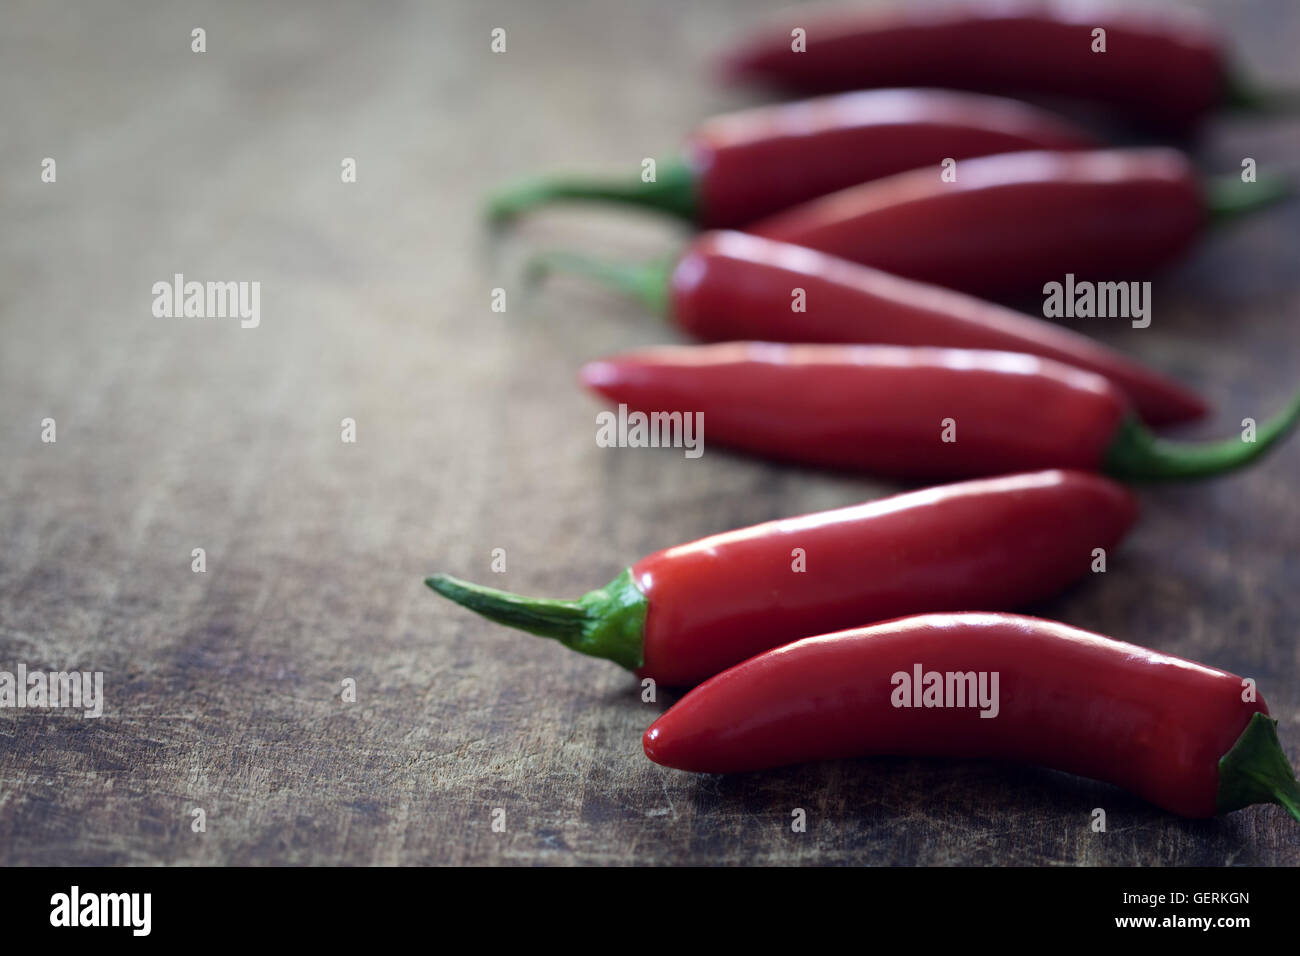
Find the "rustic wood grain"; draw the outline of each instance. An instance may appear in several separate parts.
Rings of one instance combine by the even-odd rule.
[[[892,485],[768,466],[712,450],[702,458],[596,447],[593,404],[571,382],[580,359],[674,336],[635,307],[571,282],[530,289],[520,278],[521,256],[547,245],[629,254],[669,252],[685,232],[642,215],[557,209],[493,239],[481,228],[478,200],[489,186],[538,167],[608,168],[664,153],[698,117],[755,100],[705,82],[705,54],[759,9],[755,3],[492,3],[155,4],[10,2],[0,34],[0,183],[6,227],[0,235],[0,667],[104,670],[108,701],[103,719],[0,710],[0,864],[821,863],[825,864],[1300,864],[1300,831],[1276,808],[1255,808],[1210,822],[1182,822],[1112,788],[1041,770],[969,762],[893,759],[838,762],[737,778],[690,777],[648,763],[639,736],[658,711],[618,668],[485,623],[427,593],[420,578],[438,569],[536,594],[578,595],[648,551],[721,529],[888,494]],[[1300,763],[1298,442],[1249,473],[1217,482],[1143,491],[1144,521],[1105,575],[1034,611],[1257,677]],[[1188,264],[1159,282],[1152,328],[1083,327],[1197,384],[1221,409],[1205,435],[1277,408],[1298,382],[1300,286],[1295,267],[1300,211],[1295,205],[1208,240]],[[1223,0],[1212,5],[1258,75],[1300,87],[1300,8],[1287,0]],[[173,275],[262,282],[262,326],[152,317],[150,286]],[[1291,121],[1215,123],[1198,152],[1208,167],[1233,171],[1243,155],[1300,174],[1300,129]],[[508,54],[489,53],[488,31],[507,28]],[[359,183],[338,182],[342,157],[358,159]],[[490,575],[490,552],[505,547],[509,573]],[[208,30],[208,53],[189,52],[192,27]],[[38,181],[43,156],[57,159],[57,184]],[[357,419],[358,444],[340,442],[341,418]],[[43,417],[58,420],[57,444],[38,440]],[[488,310],[493,287],[508,289],[508,312]],[[1091,833],[1089,812],[1106,808],[1109,832]],[[790,832],[792,809],[808,811],[808,833]],[[193,547],[207,549],[207,573],[190,572]],[[358,702],[340,701],[343,679],[356,679]],[[207,832],[191,832],[192,809],[205,809]],[[505,833],[490,828],[495,807],[506,809]]]

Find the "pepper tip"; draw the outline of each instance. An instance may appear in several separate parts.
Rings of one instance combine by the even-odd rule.
[[[580,385],[590,390],[604,394],[607,388],[615,383],[617,377],[615,364],[605,360],[593,360],[581,366],[577,374],[577,379]]]
[[[658,722],[654,723],[644,733],[642,738],[643,750],[647,758],[656,763],[660,762],[655,755],[655,746],[659,733]]]

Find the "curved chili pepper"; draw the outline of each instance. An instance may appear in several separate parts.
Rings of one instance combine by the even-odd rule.
[[[1290,194],[1290,184],[1275,179],[1243,184],[1236,176],[1203,187],[1185,156],[1169,148],[1080,152],[1021,152],[964,160],[955,167],[956,181],[943,182],[939,167],[914,170],[817,199],[751,226],[748,232],[829,253],[899,275],[970,292],[995,295],[1040,294],[1046,281],[1063,281],[1067,275],[1111,281],[1142,276],[1181,257],[1211,219],[1224,220],[1276,203]]]
[[[561,253],[534,259],[533,271],[577,271],[600,278],[634,295],[654,309],[668,312],[681,328],[704,341],[752,340],[794,343],[847,343],[938,346],[1022,352],[1058,360],[1105,376],[1125,392],[1143,421],[1155,426],[1198,418],[1207,411],[1205,403],[1188,389],[1091,339],[1042,320],[949,290],[912,281],[800,247],[736,232],[709,232],[698,237],[674,264],[607,264]],[[792,308],[795,290],[803,291],[802,311]]]
[[[659,164],[655,181],[596,181],[577,178],[541,178],[510,187],[492,199],[488,215],[495,220],[509,219],[530,208],[559,199],[612,201],[658,209],[706,226],[740,226],[789,207],[870,180],[941,161],[1031,149],[1086,149],[1098,145],[1094,137],[1047,112],[1013,100],[936,90],[883,90],[859,92],[726,114],[703,123],[688,139],[683,158]]]
[[[668,685],[691,685],[759,652],[814,633],[926,610],[957,610],[971,607],[1016,608],[1052,595],[1089,572],[1096,548],[1112,549],[1135,521],[1137,504],[1127,489],[1098,477],[1073,472],[1049,471],[936,487],[842,509],[776,521],[709,537],[652,554],[625,570],[609,585],[573,602],[528,598],[439,575],[425,581],[435,591],[494,621],[557,640],[585,654],[606,658]]]
[[[814,13],[792,8],[723,57],[723,72],[732,79],[756,80],[799,91],[820,92],[888,86],[931,86],[1025,95],[1061,96],[1101,103],[1147,123],[1181,131],[1193,126],[1218,107],[1259,110],[1288,106],[1285,98],[1256,91],[1229,70],[1218,33],[1204,16],[1183,11],[1140,12],[1100,3],[985,2],[970,0],[938,6],[906,6]],[[1105,52],[1094,52],[1094,29],[1105,29]],[[806,49],[796,53],[792,33],[803,28]]]
[[[646,731],[642,743],[649,759],[675,769],[716,773],[753,771],[816,760],[881,755],[982,758],[1031,763],[1116,784],[1167,810],[1188,817],[1208,817],[1258,803],[1278,803],[1300,821],[1300,785],[1280,745],[1265,702],[1247,694],[1245,681],[1229,673],[1050,621],[1007,614],[927,614],[803,640],[754,657],[693,689]],[[970,701],[983,689],[987,703]]]
[[[1178,442],[1157,439],[1135,418],[1122,392],[1102,376],[1034,356],[1007,352],[886,346],[743,343],[657,347],[589,363],[579,373],[584,385],[638,412],[700,414],[710,440],[778,460],[906,478],[963,477],[1051,467],[1098,471],[1130,480],[1204,478],[1239,468],[1261,456],[1294,428],[1300,416],[1300,394],[1280,415],[1257,426],[1254,441]]]

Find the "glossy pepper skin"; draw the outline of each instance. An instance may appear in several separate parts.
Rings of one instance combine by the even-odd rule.
[[[556,199],[618,202],[666,211],[704,227],[743,226],[784,209],[857,184],[950,158],[961,159],[1009,151],[1089,149],[1099,145],[1094,137],[1046,111],[1009,99],[939,90],[903,89],[864,91],[751,109],[706,120],[689,135],[680,158],[661,162],[654,183],[644,183],[637,177],[622,181],[549,175],[515,184],[492,197],[488,212],[495,221],[507,219]]]
[[[899,277],[804,248],[735,232],[710,232],[693,241],[671,271],[669,311],[679,326],[697,338],[712,342],[748,340],[795,343],[851,343],[948,347],[1022,352],[1056,360],[1103,375],[1124,391],[1143,420],[1157,426],[1201,417],[1207,405],[1190,390],[1087,337],[1045,321],[976,298]],[[803,312],[792,309],[793,289],[804,290]]]
[[[1234,791],[1219,765],[1258,714],[1269,714],[1264,700],[1243,701],[1244,681],[1233,674],[1053,622],[1008,614],[926,614],[804,640],[761,654],[715,677],[691,691],[648,729],[642,739],[647,757],[665,766],[697,772],[726,773],[753,771],[817,760],[878,755],[984,758],[1035,764],[1116,784],[1161,807],[1186,817],[1206,817],[1274,796]],[[913,676],[917,665],[925,672],[998,674],[996,717],[980,717],[981,707],[894,705],[908,696],[898,674]],[[1294,776],[1283,758],[1277,789],[1295,798]]]
[[[969,159],[956,164],[956,182],[942,181],[939,167],[918,169],[823,197],[753,225],[748,231],[761,236],[808,247],[906,277],[972,293],[995,296],[1042,295],[1046,282],[1063,282],[1068,273],[1085,280],[1126,281],[1141,278],[1181,257],[1208,224],[1207,203],[1191,164],[1177,151],[1162,148],[1069,153],[1023,152]]]
[[[1016,608],[1053,593],[1089,572],[1095,546],[1109,549],[1120,541],[1137,517],[1136,501],[1117,484],[1078,473],[1053,471],[937,487],[837,511],[777,522],[712,537],[651,555],[632,565],[632,577],[648,600],[642,673],[675,685],[691,683],[801,633],[818,633],[848,621],[874,621],[920,609]],[[808,569],[793,573],[794,548],[803,548]]]
[[[1049,471],[940,486],[841,509],[780,520],[720,534],[652,554],[639,561],[610,586],[572,603],[518,597],[442,576],[428,579],[429,586],[491,619],[544,636],[554,637],[576,650],[614,660],[669,687],[693,685],[757,653],[811,634],[924,610],[1011,609],[1050,597],[1090,572],[1095,548],[1114,549],[1135,521],[1138,506],[1128,490],[1101,477],[1073,472]],[[804,571],[796,570],[796,549],[803,549]]]
[[[688,143],[688,158],[697,175],[699,212],[697,221],[706,226],[741,226],[822,195],[949,158],[961,159],[1013,151],[1089,149],[1099,145],[1093,137],[1049,113],[1012,100],[933,90],[878,90],[759,108],[714,119],[699,127]]]
[[[878,346],[738,342],[651,348],[589,363],[579,373],[583,384],[630,411],[702,416],[701,438],[776,460],[902,478],[958,478],[1044,468],[1072,468],[1134,479],[1204,478],[1244,466],[1273,448],[1300,421],[1300,395],[1280,414],[1260,425],[1251,443],[1234,438],[1212,443],[1183,443],[1158,439],[1137,422],[1122,392],[1102,376],[1036,356],[996,351]]]
[[[653,348],[589,364],[581,372],[583,383],[632,410],[702,412],[707,440],[784,461],[905,478],[968,477],[1047,467],[1099,471],[1127,408],[1121,393],[1102,377],[1048,360],[1016,353],[882,346],[782,345],[767,343],[727,343],[716,345]],[[953,420],[956,441],[943,441],[944,421]]]
[[[1219,37],[1208,20],[1192,11],[1166,6],[1157,12],[1126,9],[1114,3],[969,0],[945,5],[899,4],[883,7],[864,6],[820,13],[794,8],[724,56],[724,70],[733,79],[755,80],[802,92],[918,85],[1029,95],[1060,96],[1101,103],[1148,125],[1182,132],[1234,98]],[[798,26],[806,29],[806,51],[793,52],[791,31]],[[1093,29],[1106,30],[1106,52],[1094,52]]]

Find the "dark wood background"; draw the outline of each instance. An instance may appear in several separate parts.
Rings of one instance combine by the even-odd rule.
[[[521,258],[546,246],[628,256],[669,253],[687,233],[652,217],[610,211],[555,209],[495,239],[480,224],[480,198],[491,185],[537,168],[622,169],[668,153],[696,119],[758,99],[707,81],[706,54],[771,3],[589,2],[223,4],[8,4],[0,37],[0,174],[5,228],[0,235],[0,666],[105,671],[105,717],[0,710],[0,864],[402,863],[1289,864],[1300,862],[1300,830],[1278,808],[1255,808],[1210,822],[1184,822],[1109,787],[1050,772],[972,762],[890,759],[837,762],[729,779],[680,774],[645,760],[639,736],[663,706],[642,704],[634,681],[615,667],[483,622],[433,596],[420,579],[438,569],[526,592],[575,597],[647,552],[714,531],[885,495],[894,485],[765,465],[712,450],[702,458],[595,446],[595,403],[572,383],[581,360],[676,335],[634,306],[571,282],[530,289],[521,279]],[[1143,490],[1144,519],[1105,575],[1034,611],[1256,677],[1300,762],[1298,441],[1250,472],[1213,483]],[[1157,286],[1155,321],[1144,331],[1095,320],[1084,328],[1196,384],[1219,410],[1197,433],[1232,433],[1243,416],[1265,417],[1300,383],[1298,203],[1211,238]],[[1300,8],[1291,0],[1226,0],[1212,5],[1256,76],[1300,88]],[[179,271],[194,279],[261,281],[262,327],[151,316],[152,284]],[[1265,169],[1300,173],[1298,121],[1213,123],[1197,151],[1207,169],[1233,172],[1250,155]],[[508,54],[489,53],[489,30],[507,28]],[[356,157],[360,182],[340,184],[340,161]],[[57,184],[39,182],[44,156],[57,159]],[[1091,833],[1089,812],[1106,808],[1109,832]],[[189,52],[193,27],[207,29],[208,52]],[[490,574],[490,553],[505,548],[509,573]],[[344,416],[358,421],[356,445],[339,441]],[[57,444],[39,442],[44,417],[57,419]],[[489,311],[492,288],[507,289],[507,313]],[[190,571],[193,547],[207,549],[207,573]],[[790,832],[792,809],[808,811],[808,832]],[[344,678],[356,679],[357,703],[339,700]],[[191,831],[193,809],[206,811],[207,832]],[[506,809],[505,833],[490,828],[495,807]]]

